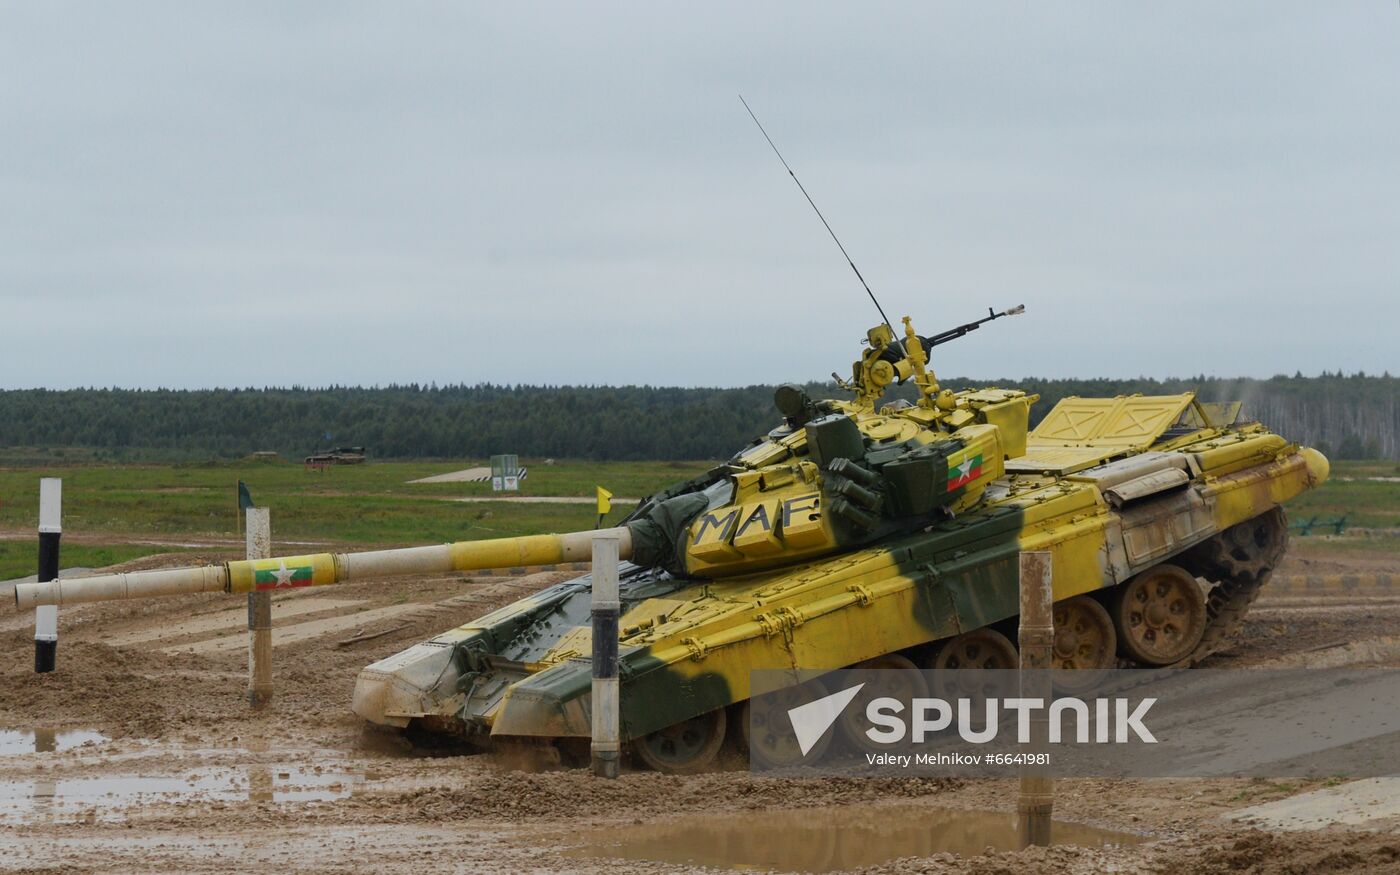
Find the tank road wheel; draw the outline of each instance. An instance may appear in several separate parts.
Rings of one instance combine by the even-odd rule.
[[[974,709],[980,708],[987,698],[1016,694],[1016,675],[1010,673],[1019,667],[1019,657],[1015,645],[1003,634],[989,627],[982,627],[947,640],[937,650],[927,666],[935,671],[932,678],[935,696],[951,703],[964,698],[971,700]]]
[[[1016,648],[1006,636],[988,626],[951,638],[939,648],[929,667],[936,670],[985,669],[1015,670],[1020,666]]]
[[[1084,595],[1062,601],[1053,606],[1054,633],[1052,655],[1052,668],[1058,670],[1080,670],[1082,675],[1055,675],[1055,687],[1066,692],[1080,692],[1090,689],[1098,683],[1101,671],[1115,666],[1117,650],[1117,636],[1112,619],[1106,609],[1094,598]]]
[[[719,708],[650,733],[634,742],[634,748],[639,758],[648,766],[656,771],[671,774],[695,774],[710,770],[714,765],[725,738],[727,723],[725,709]]]
[[[1200,588],[1191,574],[1174,565],[1160,564],[1140,573],[1121,586],[1115,596],[1112,615],[1117,628],[1119,648],[1123,655],[1150,666],[1162,666],[1174,663],[1190,655],[1202,638],[1206,625],[1206,604]]]
[[[758,703],[751,699],[745,701],[740,711],[742,737],[753,761],[770,768],[784,768],[800,764],[804,759],[789,717],[788,710],[819,699],[828,694],[826,685],[818,678],[763,695]],[[826,732],[815,744],[807,755],[814,758],[820,757],[830,745],[834,733]]]
[[[903,703],[929,695],[927,686],[915,663],[900,654],[891,653],[870,659],[851,667],[851,670],[872,671],[853,703],[843,710],[837,722],[844,737],[860,749],[875,752],[886,751],[890,747],[873,743],[865,734],[865,716],[867,704],[876,698],[891,697]]]

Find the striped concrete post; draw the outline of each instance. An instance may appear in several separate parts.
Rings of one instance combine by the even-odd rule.
[[[59,550],[61,534],[61,503],[62,481],[58,478],[41,478],[40,485],[38,544],[38,570],[37,581],[41,583],[56,580],[59,573]],[[46,605],[35,609],[35,673],[47,673],[55,670],[58,635],[58,606]]]
[[[249,664],[248,700],[251,707],[257,709],[264,707],[273,698],[271,592],[256,591],[248,594]],[[271,557],[270,509],[253,507],[246,510],[245,542],[247,559],[261,559]]]
[[[598,777],[618,778],[620,770],[620,707],[618,669],[619,626],[620,606],[618,576],[619,538],[615,536],[599,536],[592,540],[592,730],[591,755],[593,774]]]

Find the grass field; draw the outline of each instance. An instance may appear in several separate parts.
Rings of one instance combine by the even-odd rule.
[[[1311,537],[1301,537],[1295,529],[1293,551],[1299,555],[1317,558],[1326,554],[1385,556],[1395,557],[1400,571],[1400,507],[1400,465],[1392,461],[1340,461],[1332,463],[1332,473],[1327,483],[1318,489],[1302,494],[1288,504],[1289,519],[1295,524],[1316,517],[1319,523]],[[1332,534],[1324,523],[1345,516],[1348,522],[1345,537],[1318,537]]]
[[[78,463],[61,466],[0,468],[0,580],[32,574],[35,570],[38,477],[56,476],[64,479],[64,528],[71,535],[63,549],[63,566],[99,567],[154,553],[183,549],[179,542],[236,536],[236,482],[245,480],[258,504],[271,508],[275,538],[370,546],[429,543],[592,528],[597,519],[592,505],[491,502],[458,503],[447,498],[492,496],[489,483],[409,484],[409,480],[481,465],[477,460],[446,462],[378,462],[311,473],[298,464],[251,462],[162,465],[103,465]],[[1400,479],[1400,465],[1389,462],[1334,462],[1330,482],[1288,504],[1291,519],[1349,517],[1350,526],[1374,530],[1400,529]],[[550,465],[525,459],[530,471],[520,495],[590,497],[601,484],[620,497],[641,497],[661,487],[702,473],[712,462],[607,462],[560,461]],[[1328,540],[1328,551],[1400,554],[1400,538],[1385,536]],[[618,521],[631,509],[630,503],[616,502],[609,520]]]
[[[64,543],[62,565],[95,567],[181,547],[134,543],[235,537],[237,521],[236,482],[243,479],[258,505],[270,507],[276,539],[323,541],[370,546],[429,543],[592,528],[597,521],[593,505],[492,502],[458,503],[448,498],[492,496],[490,483],[411,484],[406,481],[482,465],[480,460],[448,462],[378,462],[311,473],[298,464],[252,462],[175,465],[82,465],[0,469],[0,580],[32,574],[35,566],[38,483],[40,476],[62,477],[64,533],[81,534],[86,544]],[[709,462],[560,462],[550,465],[524,460],[530,471],[519,495],[593,497],[595,485],[603,485],[619,497],[639,498],[671,483],[695,477],[713,465]],[[619,520],[632,508],[630,504],[615,501],[610,520]]]
[[[1295,520],[1317,516],[1327,519],[1347,515],[1350,526],[1383,529],[1400,528],[1400,465],[1392,461],[1333,461],[1330,479],[1318,489],[1300,495],[1288,504],[1290,517]]]
[[[62,566],[66,568],[101,568],[159,552],[184,552],[150,545],[132,544],[94,545],[84,544],[70,544],[62,546]],[[0,581],[32,575],[37,571],[37,544],[34,538],[23,540],[0,540]]]

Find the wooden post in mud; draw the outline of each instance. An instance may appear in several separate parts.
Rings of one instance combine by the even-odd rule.
[[[264,707],[273,698],[271,592],[255,591],[248,594],[249,666],[248,700],[251,707],[257,709]],[[251,507],[246,510],[247,518],[245,529],[247,559],[261,559],[271,557],[270,513],[268,508]]]
[[[1046,706],[1033,712],[1030,723],[1030,745],[1023,745],[1023,751],[1033,755],[1048,754],[1048,706],[1052,696],[1050,676],[1053,648],[1053,608],[1052,557],[1050,552],[1024,552],[1020,554],[1019,575],[1020,605],[1018,640],[1020,655],[1020,697],[1042,700]],[[1023,763],[1020,767],[1020,794],[1018,802],[1018,834],[1022,846],[1050,844],[1053,809],[1053,779],[1047,775],[1048,766]]]
[[[618,577],[619,537],[613,535],[595,537],[592,542],[592,582],[591,605],[592,629],[592,721],[591,758],[593,774],[599,777],[618,778],[620,770],[620,709],[618,665],[620,603]]]
[[[61,506],[62,480],[58,478],[40,478],[38,552],[38,572],[36,580],[41,583],[56,580],[59,575],[59,550],[61,534]],[[58,608],[55,604],[35,608],[35,673],[53,672],[56,667],[56,651],[58,636]]]

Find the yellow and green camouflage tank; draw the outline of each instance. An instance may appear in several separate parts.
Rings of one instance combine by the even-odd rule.
[[[1065,399],[1028,432],[1033,395],[999,387],[957,392],[940,387],[926,361],[933,339],[917,336],[906,317],[902,339],[886,324],[872,329],[841,400],[813,401],[794,386],[779,387],[776,402],[784,423],[705,475],[647,497],[623,523],[619,649],[623,736],[640,762],[668,772],[709,769],[728,738],[761,758],[782,759],[781,740],[747,737],[765,716],[747,714],[751,670],[781,669],[800,674],[847,667],[1014,668],[1019,552],[1048,551],[1053,557],[1055,667],[1188,666],[1216,650],[1234,630],[1287,547],[1282,503],[1328,477],[1328,460],[1254,423],[1238,422],[1239,404],[1204,404],[1192,394]],[[524,741],[585,750],[590,728],[590,576],[583,576],[531,596],[364,668],[357,679],[353,709],[372,723],[446,733],[476,742]],[[573,556],[536,539],[512,539],[478,564],[523,564],[542,555]],[[880,404],[893,383],[913,383],[918,400]]]

